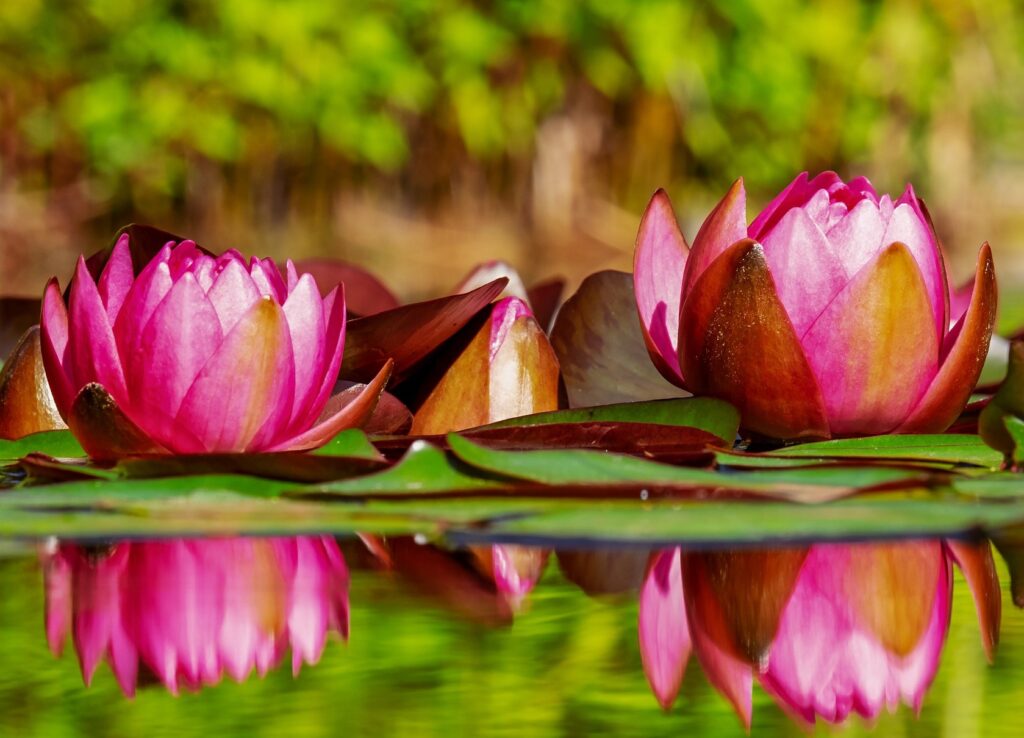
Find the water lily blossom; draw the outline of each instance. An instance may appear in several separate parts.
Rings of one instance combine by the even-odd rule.
[[[643,333],[653,362],[668,380],[694,393],[720,397],[739,407],[747,430],[772,438],[830,437],[899,432],[943,432],[961,412],[981,372],[995,319],[996,285],[990,247],[982,245],[970,300],[956,302],[963,314],[950,314],[950,294],[941,251],[926,210],[909,185],[897,200],[878,194],[864,177],[845,182],[832,171],[810,178],[802,173],[748,225],[743,182],[739,179],[703,223],[690,249],[680,230],[667,196],[661,190],[652,197],[639,228],[634,263],[635,294]]]
[[[343,355],[346,313],[343,287],[339,286],[322,298],[312,275],[299,275],[289,261],[284,277],[270,259],[247,261],[235,250],[214,258],[189,241],[167,243],[136,277],[127,234],[119,239],[98,279],[94,279],[84,258],[79,260],[66,305],[55,278],[46,286],[41,321],[43,362],[58,410],[85,449],[94,457],[109,458],[128,453],[214,453],[301,450],[322,444],[339,431],[362,422],[371,412],[391,369],[388,363],[360,396],[339,408],[329,403]]]
[[[347,638],[349,625],[348,570],[335,540],[327,536],[270,539],[250,538],[124,542],[103,553],[71,543],[62,543],[44,557],[46,592],[46,633],[52,652],[59,653],[70,631],[86,684],[90,683],[98,663],[106,658],[125,695],[133,696],[143,668],[155,675],[174,694],[184,687],[193,690],[219,682],[225,673],[241,682],[254,670],[262,676],[279,664],[290,647],[293,673],[298,674],[302,664],[318,662],[330,631]]]

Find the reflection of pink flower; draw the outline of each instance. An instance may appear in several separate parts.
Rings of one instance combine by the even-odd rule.
[[[645,675],[661,706],[668,710],[679,691],[691,650],[691,642],[684,599],[680,548],[653,553],[640,593],[639,610],[639,641]]]
[[[748,727],[751,719],[751,687],[753,675],[790,712],[811,723],[817,716],[831,722],[842,722],[852,712],[874,719],[884,706],[893,711],[901,701],[918,710],[937,669],[950,617],[953,560],[960,562],[977,601],[985,648],[993,648],[999,628],[999,590],[989,548],[932,542],[851,545],[821,544],[802,550],[693,554],[682,557],[689,628],[695,652],[712,684],[732,702]]]
[[[124,441],[107,438],[115,416],[138,447],[184,453],[299,450],[315,447],[358,420],[352,408],[333,408],[329,417],[321,417],[337,379],[345,338],[345,299],[340,285],[323,299],[312,276],[298,274],[289,262],[285,279],[270,259],[247,261],[235,250],[213,258],[188,241],[167,244],[135,277],[126,234],[117,244],[97,281],[80,258],[66,306],[55,279],[45,290],[41,320],[43,361],[58,409],[90,454],[106,458],[124,453]]]
[[[845,182],[831,171],[811,179],[801,174],[748,225],[743,181],[738,181],[707,218],[689,249],[680,231],[664,192],[653,197],[639,228],[634,266],[634,283],[641,325],[652,360],[668,380],[696,394],[719,396],[738,406],[746,429],[776,438],[845,436],[893,432],[942,432],[957,418],[979,377],[995,317],[996,285],[989,245],[982,246],[972,294],[964,300],[955,292],[953,315],[942,256],[926,212],[910,186],[897,200],[878,194],[864,177]]]
[[[303,664],[318,662],[330,629],[348,637],[348,571],[338,545],[329,536],[282,539],[233,539],[122,543],[109,552],[96,553],[75,544],[63,544],[46,560],[47,634],[51,649],[58,654],[70,628],[86,682],[90,682],[97,663],[106,656],[124,693],[134,694],[140,662],[176,694],[181,684],[190,689],[219,682],[224,672],[241,682],[255,669],[261,676],[279,663],[290,646],[294,674]]]

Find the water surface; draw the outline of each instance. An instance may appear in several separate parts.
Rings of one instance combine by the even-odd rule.
[[[396,542],[320,539],[242,540],[238,541],[74,544],[53,542],[7,547],[0,563],[0,634],[5,668],[0,673],[0,734],[23,736],[320,736],[357,735],[473,736],[614,736],[746,735],[732,704],[710,683],[699,658],[691,654],[678,697],[668,711],[661,710],[644,669],[638,632],[638,597],[650,556],[647,550],[628,548],[566,552],[523,552],[512,561],[526,577],[495,576],[488,550],[446,552],[405,539]],[[867,613],[895,650],[909,651],[925,628],[921,613],[949,593],[948,621],[939,622],[938,672],[924,694],[919,716],[904,704],[872,724],[853,713],[845,722],[845,735],[926,736],[1019,736],[1024,682],[1024,618],[1004,592],[1000,645],[989,666],[972,598],[961,572],[949,563],[952,587],[945,590],[942,559],[913,559],[908,548],[884,559],[886,585],[852,595],[842,613]],[[807,727],[753,678],[751,735],[761,736],[805,735]],[[773,587],[784,611],[794,586],[773,584],[781,575],[773,553],[763,568],[744,566],[750,602],[763,602]],[[716,597],[722,607],[744,607],[742,590]],[[797,643],[809,643],[824,624],[807,622]],[[749,619],[734,614],[728,620],[746,625],[748,645],[758,640]],[[89,687],[81,670],[98,661]],[[672,631],[653,642],[670,649]],[[781,647],[775,646],[770,659],[779,664]],[[1007,574],[996,556],[1004,589]],[[723,570],[706,567],[711,580]],[[816,732],[833,731],[819,720]],[[531,589],[530,575],[543,572]]]

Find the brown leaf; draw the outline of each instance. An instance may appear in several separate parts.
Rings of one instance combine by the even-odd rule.
[[[559,362],[570,407],[579,407],[684,396],[689,394],[666,381],[652,363],[643,339],[633,292],[633,280],[629,274],[613,271],[602,271],[587,277],[575,294],[566,301],[559,312],[551,333],[551,342]]]
[[[393,385],[406,378],[413,369],[443,343],[452,337],[504,290],[506,279],[500,279],[470,292],[403,306],[376,314],[352,320],[348,323],[344,358],[340,374],[341,378],[354,381],[369,381],[390,357],[395,363]]]

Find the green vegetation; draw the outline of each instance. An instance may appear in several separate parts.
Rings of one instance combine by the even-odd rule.
[[[226,0],[222,2],[92,0],[72,6],[53,0],[21,0],[0,5],[0,109],[3,115],[2,174],[35,185],[56,185],[85,171],[116,194],[179,197],[196,160],[226,166],[240,163],[265,176],[325,157],[351,175],[405,172],[405,179],[427,184],[443,180],[447,168],[474,159],[500,179],[506,163],[530,154],[543,121],[561,110],[597,113],[602,125],[616,125],[606,155],[623,166],[645,161],[719,186],[741,172],[766,190],[784,183],[801,163],[814,167],[887,159],[896,177],[927,169],[928,148],[944,140],[922,134],[965,126],[984,157],[1004,157],[1021,148],[1019,74],[1024,63],[1024,32],[1010,0],[979,2],[740,0],[710,8],[694,3],[618,0],[500,0],[486,4],[392,0]],[[633,149],[630,163],[615,151]]]

